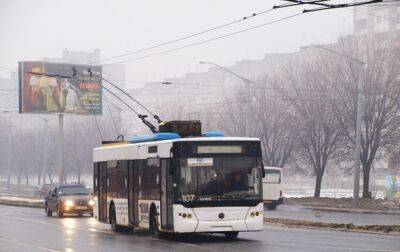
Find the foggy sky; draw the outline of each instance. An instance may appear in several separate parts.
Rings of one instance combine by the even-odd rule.
[[[86,1],[70,0],[57,1],[51,0],[22,1],[8,0],[0,0],[0,66],[16,68],[19,60],[39,60],[45,57],[61,57],[63,49],[89,51],[97,48],[101,50],[101,57],[108,57],[136,50],[210,28],[271,8],[274,3],[279,4],[284,2],[267,0],[240,1],[226,0],[182,0],[154,1],[90,0]],[[314,43],[334,42],[338,36],[352,33],[352,9],[341,9],[341,10],[316,12],[302,15],[288,20],[224,39],[166,54],[128,63],[126,68],[128,80],[159,81],[165,78],[182,76],[188,72],[206,71],[208,66],[198,64],[198,60],[205,60],[224,65],[231,65],[242,59],[262,59],[266,53],[297,51],[299,46]],[[305,7],[279,9],[226,28],[168,46],[122,58],[117,60],[130,59],[204,40],[301,12]],[[9,71],[0,68],[0,76],[9,77]]]

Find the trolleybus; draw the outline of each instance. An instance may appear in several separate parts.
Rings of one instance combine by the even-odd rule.
[[[210,133],[197,137],[187,137],[181,138],[177,133],[157,133],[152,135],[137,137],[129,141],[105,144],[93,150],[94,172],[94,216],[101,222],[110,223],[113,231],[124,229],[140,228],[149,229],[153,235],[157,235],[161,232],[180,233],[223,233],[229,239],[236,238],[239,232],[246,231],[258,231],[263,229],[263,202],[262,179],[264,172],[259,138],[225,137],[218,134]]]

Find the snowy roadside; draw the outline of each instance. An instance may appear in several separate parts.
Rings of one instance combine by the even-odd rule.
[[[389,234],[400,235],[400,225],[355,225],[352,223],[331,223],[311,221],[297,220],[286,219],[280,218],[270,218],[264,217],[264,223],[269,225],[273,225],[289,227],[307,228],[322,229],[330,229],[342,231],[363,232],[368,233]]]
[[[17,206],[26,207],[43,208],[43,199],[39,198],[40,197],[25,196],[5,195],[0,195],[0,204],[5,205]]]

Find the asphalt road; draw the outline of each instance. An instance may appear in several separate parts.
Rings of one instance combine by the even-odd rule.
[[[201,251],[238,251],[242,252],[257,251],[400,251],[400,237],[393,235],[384,235],[348,232],[308,229],[286,228],[270,226],[265,226],[264,231],[255,233],[240,233],[237,241],[226,241],[222,236],[212,235],[178,236],[170,236],[160,239],[153,238],[143,231],[137,231],[127,234],[112,234],[108,225],[101,224],[92,218],[86,217],[67,217],[62,219],[45,217],[43,210],[30,208],[5,206],[0,206],[0,251],[64,251],[68,252],[77,251],[141,251],[145,252],[154,251],[188,251],[192,252]]]
[[[331,223],[343,223],[345,224],[352,223],[356,225],[400,225],[400,215],[387,214],[369,213],[341,212],[335,212],[320,210],[312,210],[300,205],[283,205],[278,206],[276,210],[271,210],[265,209],[265,217],[280,218],[296,220],[302,220],[318,222]]]

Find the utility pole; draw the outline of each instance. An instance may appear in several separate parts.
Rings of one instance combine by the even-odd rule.
[[[59,160],[59,183],[63,183],[65,178],[63,177],[65,176],[64,171],[64,118],[64,114],[60,113],[59,116],[59,121],[58,138],[58,142]]]
[[[353,203],[355,208],[359,207],[360,177],[360,168],[361,162],[360,158],[361,144],[361,121],[362,117],[361,116],[363,112],[362,109],[362,97],[361,88],[364,81],[365,73],[364,68],[364,64],[359,64],[359,74],[357,83],[356,98],[356,130],[355,135],[354,164],[354,186],[353,197],[354,201]]]
[[[248,136],[250,131],[248,125],[248,116],[247,116],[251,111],[251,97],[250,90],[249,90],[251,86],[250,84],[255,84],[257,83],[240,75],[226,68],[215,63],[204,61],[199,61],[199,64],[207,64],[215,66],[220,69],[240,79],[245,85],[247,97],[249,102],[245,106],[245,110],[247,110],[243,112],[243,108],[242,107],[240,108],[241,112],[241,113],[245,116],[241,119],[245,121],[243,123],[244,127],[244,136]],[[245,99],[242,100],[242,94],[240,98],[241,101],[241,105]]]

